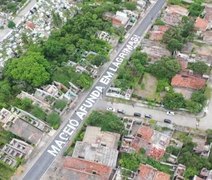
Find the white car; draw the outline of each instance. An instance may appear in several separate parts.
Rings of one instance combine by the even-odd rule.
[[[167,111],[167,115],[175,115],[175,113],[171,111]]]
[[[115,109],[111,107],[108,107],[107,110],[110,111],[115,112]]]

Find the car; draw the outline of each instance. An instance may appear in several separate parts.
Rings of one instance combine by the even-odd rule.
[[[149,114],[145,114],[144,117],[148,119],[151,119],[152,117],[153,116]]]
[[[110,111],[115,112],[115,109],[112,107],[108,107],[107,110]]]
[[[164,119],[164,123],[172,124],[171,123],[173,122],[169,119]]]
[[[141,117],[141,113],[139,113],[135,112],[134,115],[136,117]]]
[[[167,115],[175,115],[175,113],[171,111],[167,111]]]
[[[124,114],[125,114],[124,110],[117,109],[117,113]]]

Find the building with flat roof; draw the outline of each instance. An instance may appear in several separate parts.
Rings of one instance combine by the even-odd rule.
[[[115,149],[119,148],[118,147],[118,143],[120,138],[120,134],[106,131],[101,131],[101,129],[100,127],[88,126],[86,129],[85,134],[83,139],[83,143],[84,142],[91,144],[100,144],[100,145]]]
[[[113,168],[116,167],[116,164],[118,156],[118,150],[107,147],[100,144],[90,144],[86,142],[83,142],[77,141],[72,155],[73,157],[83,159],[94,162],[100,163]]]

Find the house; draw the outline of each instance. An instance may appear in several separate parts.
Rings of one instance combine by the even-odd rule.
[[[171,85],[174,87],[186,88],[194,90],[198,90],[204,88],[206,84],[206,80],[200,77],[195,77],[197,76],[186,74],[187,75],[181,74],[176,74],[172,79],[171,81]]]
[[[211,45],[212,45],[212,31],[207,31],[203,33],[203,41],[208,44]]]
[[[73,152],[72,157],[76,158],[83,159],[90,161],[99,163],[110,167],[115,168],[118,156],[118,150],[110,148],[106,146],[99,144],[90,144],[86,142],[83,142],[77,141]]]
[[[97,144],[114,149],[117,149],[118,147],[118,143],[120,138],[120,134],[105,131],[101,131],[101,129],[100,127],[88,126],[86,129],[85,134],[83,139],[83,143],[84,142],[91,144]]]
[[[208,27],[208,21],[199,17],[196,18],[198,19],[196,19],[194,27],[199,31],[206,31]]]
[[[163,16],[162,19],[166,24],[174,26],[178,25],[181,21],[183,16],[188,16],[189,13],[187,9],[178,5],[171,5],[167,7]]]
[[[148,58],[149,56],[152,62],[153,60],[153,62],[158,60],[162,57],[165,56],[169,56],[171,55],[170,51],[168,51],[164,45],[155,43],[155,41],[153,41],[149,44],[151,45],[147,45],[147,44],[142,42],[142,50],[140,50],[148,55]]]
[[[58,171],[59,177],[59,179],[63,179],[80,180],[92,180],[108,180],[113,178],[111,178],[113,171],[114,170],[110,167],[102,164],[96,163],[98,162],[93,162],[82,159],[70,157],[66,157],[65,160],[63,164],[63,169],[62,167],[59,173]]]
[[[169,26],[165,25],[162,26],[156,25],[154,26],[153,27],[151,31],[150,30],[150,35],[149,39],[154,41],[154,40],[158,41],[162,40],[164,34],[169,28]]]
[[[174,180],[184,180],[184,177],[183,177],[186,170],[186,167],[182,164],[178,164],[175,170],[174,175]]]
[[[134,138],[130,141],[129,146],[130,149],[134,149],[135,151],[139,152],[141,148],[145,149],[147,155],[157,160],[158,160],[164,156],[166,148],[168,145],[170,141],[171,137],[167,135],[160,132],[156,131],[151,128],[147,126],[143,126],[138,129],[136,134]]]
[[[115,12],[117,13],[112,17],[112,22],[113,26],[118,27],[122,27],[120,26],[127,27],[128,21],[129,23],[129,18],[126,13],[119,11]]]
[[[44,133],[48,133],[50,131],[50,127],[46,124],[37,118],[30,114],[20,109],[12,107],[11,111],[9,111],[6,109],[1,109],[0,114],[0,122],[3,123],[3,128],[7,130],[29,142],[36,145],[37,144],[38,144]]]
[[[167,7],[165,11],[167,14],[178,14],[182,16],[188,16],[189,12],[187,9],[178,5],[171,5]]]
[[[203,180],[205,179],[198,177],[200,176],[195,175],[192,180]]]
[[[136,176],[135,180],[170,180],[171,178],[171,176],[170,175],[163,172],[159,171],[153,167],[147,164],[146,165],[142,164],[141,164],[139,168],[137,178]]]
[[[34,30],[36,26],[33,22],[29,21],[27,21],[25,27],[25,28],[30,30],[33,31]]]
[[[4,162],[13,167],[16,166],[17,162],[17,158],[23,158],[27,159],[32,151],[33,149],[33,147],[25,142],[17,139],[13,138],[10,143],[5,145],[0,151],[0,159]]]

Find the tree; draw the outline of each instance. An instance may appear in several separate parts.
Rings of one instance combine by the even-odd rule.
[[[105,56],[101,55],[96,55],[92,57],[91,60],[90,60],[93,65],[99,66],[103,64],[107,61],[107,58]]]
[[[204,10],[204,6],[202,6],[203,0],[192,0],[194,1],[190,4],[189,9],[189,11],[190,15],[196,17],[200,16],[203,10]]]
[[[189,63],[189,64],[188,68],[192,70],[196,73],[201,74],[201,75],[206,73],[207,72],[209,68],[207,64],[201,61],[197,61],[199,62]]]
[[[175,59],[168,57],[164,57],[162,58],[160,59],[162,60],[157,61],[153,64],[148,67],[148,71],[153,75],[159,79],[170,79],[179,72],[181,68],[179,62]]]
[[[123,153],[122,152],[121,157],[119,161],[120,166],[124,168],[128,169],[132,171],[137,171],[138,168],[141,162],[139,155],[136,153],[128,154],[130,153]]]
[[[125,131],[124,125],[120,118],[114,114],[110,112],[103,112],[93,111],[90,116],[86,119],[88,125],[101,127],[102,131],[106,131],[115,132],[121,134],[123,134]]]
[[[50,66],[46,59],[39,53],[30,51],[25,55],[18,59],[14,59],[10,61],[8,61],[6,65],[4,74],[6,77],[7,78],[14,80],[14,82],[17,81],[24,82],[28,85],[32,86],[33,87],[38,87],[44,84],[48,81],[50,80],[50,75],[48,71],[49,71]]]
[[[173,53],[178,50],[179,52],[182,48],[183,47],[183,43],[182,43],[178,40],[173,38],[173,39],[170,40],[167,45],[167,49],[171,52]]]
[[[186,101],[186,107],[189,111],[189,112],[193,113],[197,113],[201,112],[203,106],[199,103],[191,100],[187,100],[189,101]]]
[[[59,129],[58,128],[60,124],[60,116],[55,112],[50,113],[47,117],[46,120],[50,125],[51,126],[55,129]]]
[[[136,10],[136,3],[134,2],[125,2],[124,5],[128,10],[133,10],[131,11]]]
[[[45,121],[46,119],[46,114],[40,107],[36,106],[34,106],[31,111],[31,114],[40,119],[41,120]]]
[[[209,129],[206,131],[207,135],[207,142],[208,144],[212,143],[212,129]]]
[[[8,28],[13,29],[17,26],[16,25],[13,21],[8,21]]]
[[[14,102],[13,101],[12,105],[26,111],[30,111],[32,108],[32,101],[30,99],[26,98],[22,99],[16,98]]]
[[[65,107],[67,104],[67,102],[63,100],[57,100],[54,104],[53,106],[54,108],[59,110],[62,111]]]
[[[191,98],[192,101],[199,103],[203,105],[204,105],[204,104],[207,99],[205,95],[203,90],[199,90],[194,92],[193,91]]]
[[[183,95],[179,93],[172,92],[168,92],[167,94],[166,92],[165,98],[164,96],[163,103],[165,108],[175,110],[180,108],[184,108],[185,106],[185,101]]]

